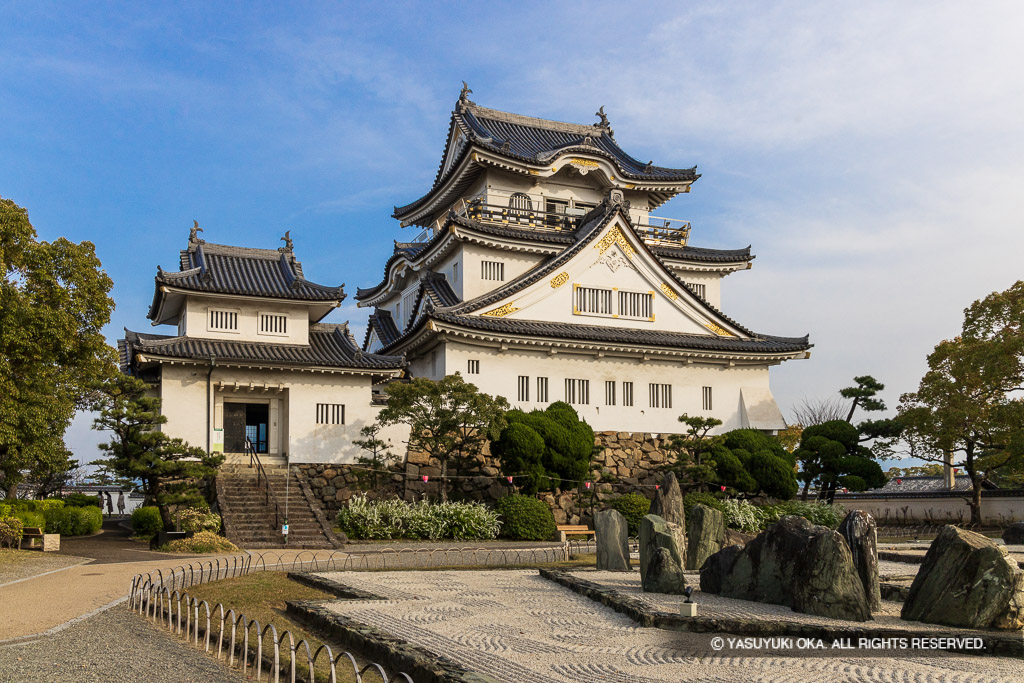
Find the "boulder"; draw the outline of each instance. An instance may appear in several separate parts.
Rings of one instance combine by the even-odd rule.
[[[725,530],[724,517],[720,511],[698,504],[691,509],[688,519],[687,536],[686,569],[699,569],[710,556],[718,552],[723,546],[726,535]]]
[[[744,546],[750,541],[754,539],[755,535],[745,533],[732,529],[727,528],[725,531],[725,538],[723,542],[723,547],[735,545],[738,546]]]
[[[682,493],[674,473],[668,471],[665,475],[650,507],[650,514],[659,516],[671,523],[676,524],[685,530],[685,516]]]
[[[675,558],[670,550],[664,547],[656,547],[650,557],[646,574],[646,579],[642,581],[642,588],[644,592],[682,595],[686,586],[682,567]]]
[[[641,580],[641,584],[645,585],[648,566],[657,548],[661,547],[669,551],[675,561],[682,568],[685,563],[685,538],[680,527],[667,521],[656,515],[648,514],[641,520],[639,545]]]
[[[1002,535],[1002,540],[1008,545],[1024,545],[1024,522],[1015,522],[1006,527]]]
[[[851,552],[854,565],[864,587],[870,608],[874,611],[881,609],[881,599],[878,567],[876,522],[869,513],[855,509],[847,515],[839,526],[838,531],[846,540]]]
[[[597,554],[597,570],[629,571],[631,568],[628,544],[628,525],[624,516],[616,510],[610,509],[597,512],[594,516],[594,526],[596,534]]]
[[[1013,630],[1024,628],[1024,571],[1006,555],[1006,550],[987,537],[952,526],[945,526],[932,543],[912,584],[901,613],[903,619],[966,628],[991,628]]]
[[[742,547],[729,546],[707,560],[702,568],[701,585],[716,588],[722,596],[790,606],[795,611],[844,620],[865,621],[871,619],[869,604],[846,540],[838,533],[797,516],[786,516]]]

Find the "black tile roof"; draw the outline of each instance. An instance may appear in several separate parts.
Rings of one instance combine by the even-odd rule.
[[[163,357],[200,360],[207,360],[212,356],[219,362],[246,362],[279,366],[307,366],[370,369],[400,369],[403,365],[403,357],[366,353],[356,346],[346,324],[315,324],[310,326],[308,345],[283,344],[195,338],[184,336],[169,336],[142,334],[125,330],[122,354],[132,361],[138,352]]]
[[[383,309],[376,309],[368,318],[367,328],[364,336],[363,349],[368,350],[371,331],[375,331],[382,344],[386,346],[397,340],[401,334],[396,325],[390,311]]]
[[[683,169],[661,167],[635,159],[619,147],[607,122],[590,125],[560,122],[515,114],[481,107],[468,100],[460,99],[453,113],[441,163],[431,190],[422,197],[407,205],[394,208],[393,217],[399,218],[421,207],[457,170],[466,154],[475,145],[510,159],[536,165],[545,164],[558,155],[574,151],[605,157],[617,167],[622,178],[639,181],[664,182],[691,182],[697,179],[696,167]],[[469,143],[452,152],[458,157],[445,164],[452,137],[460,131]]]
[[[808,336],[794,338],[760,335],[746,339],[629,328],[607,327],[585,324],[549,322],[469,315],[459,315],[439,310],[430,316],[435,320],[474,329],[513,336],[533,336],[572,340],[605,342],[631,345],[745,353],[781,353],[803,351],[811,347]]]
[[[694,262],[702,262],[721,263],[753,260],[750,246],[742,249],[716,249],[688,246],[676,247],[654,244],[648,245],[651,252],[659,257],[684,260]]]
[[[272,250],[239,247],[207,243],[197,239],[190,239],[188,248],[180,252],[179,263],[181,271],[169,272],[159,269],[156,277],[157,291],[149,317],[155,317],[159,300],[159,286],[163,285],[194,291],[232,295],[268,297],[317,302],[341,302],[345,297],[343,286],[332,287],[314,283],[305,279],[301,266],[290,247]]]

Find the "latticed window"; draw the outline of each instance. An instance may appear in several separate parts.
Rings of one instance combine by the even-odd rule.
[[[209,309],[209,329],[217,331],[238,331],[238,312],[233,310],[213,309]]]
[[[537,377],[536,384],[537,391],[536,394],[536,398],[537,402],[544,403],[548,402],[548,377]]]
[[[692,283],[691,281],[688,285],[697,295],[703,299],[706,299],[706,284]]]
[[[702,406],[703,410],[712,410],[713,406],[712,401],[712,387],[708,386],[704,386],[702,390]]]
[[[504,263],[492,261],[481,261],[481,277],[484,280],[499,281],[504,281]]]
[[[278,314],[260,314],[259,319],[259,332],[263,334],[270,334],[283,335],[287,334],[287,316]]]
[[[575,312],[603,315],[613,315],[612,305],[613,299],[611,289],[604,289],[579,286],[575,288]]]
[[[649,319],[652,315],[653,294],[648,293],[618,291],[618,314],[623,317],[642,318]]]
[[[467,374],[480,374],[480,360],[468,360]]]
[[[622,382],[622,406],[633,407],[633,382]]]
[[[579,405],[589,405],[589,380],[567,378],[565,381],[565,401],[570,404]]]
[[[345,424],[345,406],[341,404],[316,403],[316,423],[328,425],[341,425]]]
[[[511,195],[509,199],[509,206],[511,209],[524,210],[532,210],[532,201],[528,195],[524,193],[518,192]]]
[[[649,406],[652,408],[672,408],[672,388],[670,384],[663,384],[651,383],[649,386]]]
[[[528,402],[529,400],[530,387],[529,376],[518,376],[518,401],[523,402]]]
[[[605,381],[605,404],[611,406],[616,405],[616,381]]]

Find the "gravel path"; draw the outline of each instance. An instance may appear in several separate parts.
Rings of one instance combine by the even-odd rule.
[[[324,575],[335,581],[382,596],[387,600],[349,600],[330,603],[332,610],[450,658],[476,672],[488,674],[500,681],[541,683],[595,681],[614,683],[652,683],[666,681],[948,681],[1024,681],[1024,662],[1003,658],[908,652],[814,652],[766,648],[714,651],[711,635],[639,627],[627,617],[539,577],[534,570],[476,572],[469,571],[356,573],[335,572]]]
[[[0,553],[0,586],[52,571],[89,562],[89,558],[36,551],[2,549]]]
[[[17,644],[0,645],[0,682],[50,681],[159,682],[227,681],[232,682],[245,680],[242,676],[211,656],[186,644],[176,636],[160,631],[153,625],[121,605],[78,623],[52,636]]]

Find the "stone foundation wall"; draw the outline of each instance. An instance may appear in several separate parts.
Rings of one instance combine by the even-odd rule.
[[[550,506],[558,524],[590,523],[592,509],[601,507],[602,502],[626,493],[637,492],[653,499],[654,485],[662,479],[660,469],[670,458],[667,447],[671,435],[654,435],[647,433],[597,432],[594,442],[605,449],[595,457],[595,463],[601,467],[600,473],[594,472],[591,490],[557,490],[537,495]],[[411,502],[425,497],[438,499],[441,471],[439,462],[423,453],[407,452],[405,463],[390,467],[390,474],[380,476],[386,483],[371,492],[373,497],[398,497]],[[472,464],[461,471],[454,469],[450,471],[449,497],[454,500],[468,500],[492,503],[512,492],[513,488],[501,475],[498,461],[485,444],[483,452]],[[305,475],[315,496],[330,516],[356,494],[361,492],[355,470],[351,465],[325,464],[300,464],[296,467]],[[427,483],[420,480],[425,474],[429,477]]]

